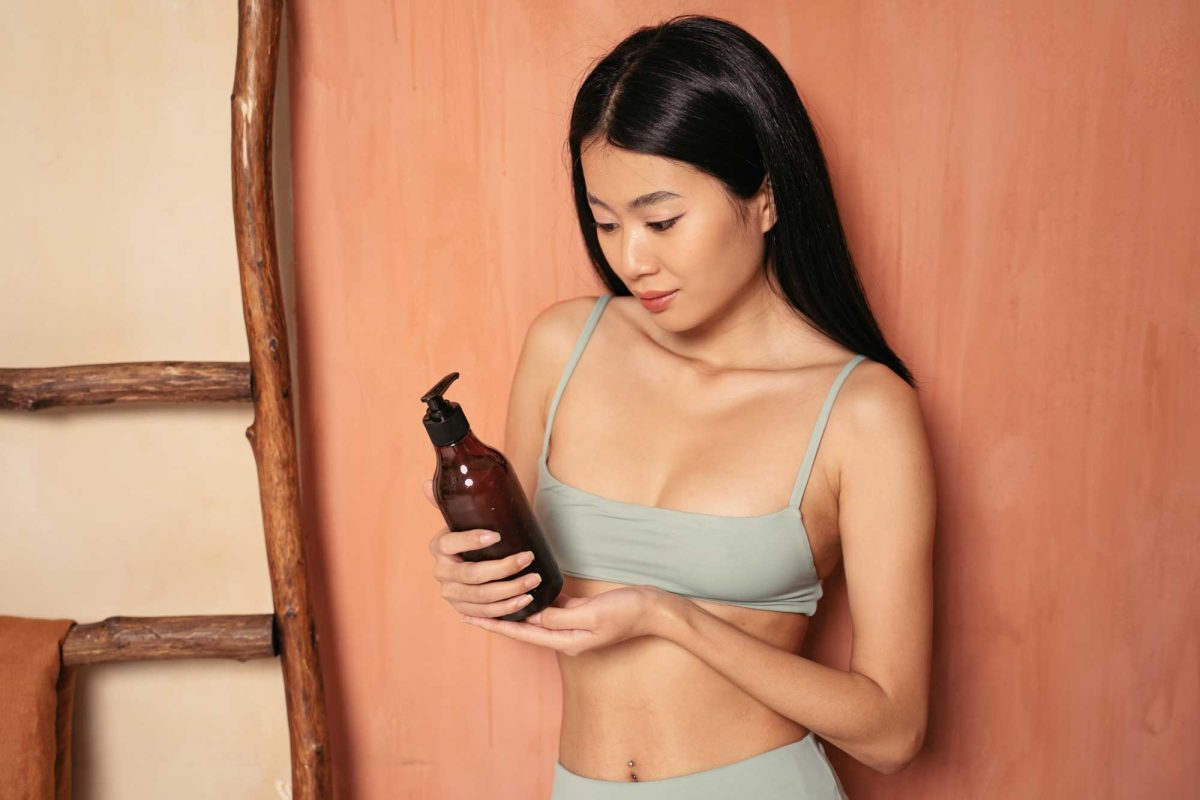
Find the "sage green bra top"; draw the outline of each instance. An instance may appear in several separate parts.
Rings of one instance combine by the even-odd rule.
[[[631,585],[653,585],[676,594],[719,603],[812,615],[823,592],[799,507],[835,397],[850,371],[867,357],[856,354],[841,370],[828,392],[808,444],[788,505],[778,511],[752,516],[726,516],[683,511],[614,500],[560,482],[549,471],[547,461],[552,424],[563,392],[611,294],[599,296],[572,352],[552,400],[546,425],[534,499],[535,513],[563,574]]]

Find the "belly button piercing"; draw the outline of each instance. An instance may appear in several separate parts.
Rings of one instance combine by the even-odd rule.
[[[636,773],[631,772],[631,777],[632,781],[637,782],[638,780]],[[627,765],[632,768],[635,764],[634,760],[630,760]]]

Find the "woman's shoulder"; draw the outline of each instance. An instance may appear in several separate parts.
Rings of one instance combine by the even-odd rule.
[[[531,322],[526,335],[527,339],[552,351],[566,348],[569,352],[600,296],[594,295],[581,295],[552,302],[538,313]]]
[[[911,446],[924,444],[926,433],[917,391],[889,367],[868,357],[856,366],[847,377],[839,392],[835,405],[840,421],[835,438],[841,438],[845,453],[887,450],[889,446]]]
[[[917,404],[917,394],[914,388],[887,365],[865,357],[851,372],[839,393],[838,405],[843,406],[847,416],[856,418],[861,422],[878,424],[884,419],[890,418],[894,421],[908,416]]]
[[[598,295],[581,295],[552,302],[536,314],[529,324],[524,337],[523,358],[536,365],[535,370],[544,381],[550,381],[560,372],[567,361],[597,300]]]

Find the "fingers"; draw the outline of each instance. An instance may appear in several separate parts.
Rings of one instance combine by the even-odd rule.
[[[479,601],[478,596],[468,594],[471,590],[478,589],[513,575],[528,566],[532,561],[533,555],[531,551],[523,551],[504,558],[475,562],[470,562],[459,559],[441,559],[435,567],[434,577],[448,585],[464,585],[464,591],[450,598],[472,601]],[[533,581],[524,588],[535,586],[541,581]],[[518,580],[526,580],[533,577],[533,573]],[[483,601],[488,601],[496,598],[484,598]]]
[[[536,572],[503,580],[523,570],[532,560],[532,552],[526,551],[505,558],[478,562],[467,562],[456,556],[439,559],[433,575],[441,584],[441,596],[462,613],[476,616],[493,617],[507,615],[526,605],[532,598],[528,593],[541,583],[541,576]],[[521,555],[527,555],[529,559],[522,559]]]
[[[431,539],[428,548],[435,560],[434,576],[441,584],[441,595],[455,608],[463,614],[482,617],[498,617],[510,614],[530,603],[533,598],[527,593],[540,584],[541,576],[535,573],[505,580],[524,569],[533,561],[533,551],[522,551],[503,558],[480,561],[467,561],[459,554],[488,547],[499,541],[497,533],[483,528],[451,532],[444,526]],[[422,491],[428,501],[436,507],[432,480],[422,481]],[[497,537],[488,541],[487,536]]]
[[[531,602],[533,598],[528,594],[521,594],[515,597],[493,603],[483,604],[464,602],[454,602],[450,604],[461,613],[476,617],[491,618],[504,616],[513,613]]]
[[[520,571],[524,567],[511,557],[491,561],[450,563],[451,577],[439,577],[450,590],[442,592],[448,599],[475,602],[490,602],[533,588],[541,582],[538,573],[534,572],[507,580],[500,580]],[[500,593],[510,589],[506,594]]]
[[[533,599],[527,594],[542,582],[538,573],[511,577],[527,568],[534,558],[532,551],[522,551],[503,558],[473,562],[465,560],[457,554],[490,546],[482,542],[481,536],[492,532],[480,529],[458,532],[450,532],[443,528],[435,537],[430,548],[435,556],[434,576],[441,584],[441,595],[462,613],[474,616],[491,617],[505,616],[524,606]]]
[[[441,583],[441,596],[462,613],[477,616],[494,617],[507,615],[526,605],[533,598],[529,593],[542,582],[541,575],[535,572],[505,580],[500,580],[523,570],[528,564],[517,558],[522,554],[515,554],[506,558],[479,562],[465,562],[456,556],[440,560],[434,574]]]
[[[478,549],[492,545],[501,538],[497,532],[486,529],[473,529],[455,532],[450,532],[446,526],[438,530],[430,541],[428,549],[435,556],[453,556],[463,552]],[[432,481],[427,479],[422,484],[423,492],[428,500],[436,506],[432,488]]]
[[[530,563],[520,558],[520,553],[501,559],[478,562],[450,562],[450,569],[453,574],[452,579],[442,579],[442,596],[463,614],[484,617],[499,617],[512,613],[532,601],[531,591],[541,583],[541,576],[535,572],[506,580],[500,580],[522,570]]]
[[[484,539],[488,535],[495,535],[495,532],[484,529],[472,529],[464,531],[452,532],[443,526],[435,535],[430,543],[429,550],[436,556],[453,556],[463,552],[480,549],[494,544],[495,540],[491,541]]]
[[[588,632],[575,630],[561,631],[550,631],[541,627],[518,622],[469,617],[463,620],[471,624],[486,630],[502,634],[511,638],[539,646],[554,649],[569,655],[575,655],[582,651],[593,637]]]

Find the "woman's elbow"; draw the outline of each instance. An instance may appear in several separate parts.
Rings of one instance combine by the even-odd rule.
[[[917,727],[908,728],[893,738],[891,746],[887,748],[887,755],[872,767],[882,774],[891,775],[899,772],[907,766],[919,753],[923,746],[925,735],[924,725]]]

